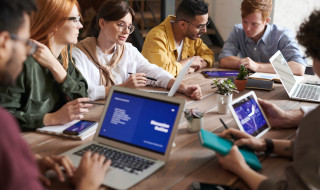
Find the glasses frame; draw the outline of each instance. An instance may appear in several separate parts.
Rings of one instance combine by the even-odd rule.
[[[202,32],[205,28],[207,28],[210,23],[209,19],[206,24],[201,24],[197,26],[198,25],[195,25],[189,21],[187,20],[179,20],[182,21],[186,22],[191,25],[192,25],[200,31],[198,32]]]
[[[133,25],[128,25],[123,22],[115,24],[117,25],[117,28],[119,32],[123,33],[124,29],[126,28],[127,29],[129,34],[133,33],[133,32],[135,28],[135,26]],[[130,27],[132,28],[131,32],[130,30],[129,26]],[[122,25],[124,26],[121,26]]]
[[[26,47],[27,51],[27,54],[28,56],[33,54],[36,50],[38,46],[38,45],[31,41],[29,40],[31,39],[23,39],[17,35],[12,33],[10,33],[10,38],[13,40],[23,42]]]

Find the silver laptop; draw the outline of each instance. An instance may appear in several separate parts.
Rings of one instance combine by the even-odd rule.
[[[111,167],[107,171],[103,184],[114,189],[127,189],[134,185],[164,166],[169,157],[171,148],[184,106],[184,101],[183,99],[153,94],[128,88],[113,86],[111,89],[107,98],[103,113],[100,120],[98,128],[93,140],[71,150],[63,154],[69,156],[76,165],[80,164],[81,157],[85,151],[89,150],[103,154],[112,161]]]
[[[290,68],[287,63],[287,62],[280,51],[277,51],[270,59],[270,61],[274,69],[278,75],[282,83],[290,98],[292,99],[305,101],[320,102],[320,86],[313,85],[301,83],[294,76]]]
[[[178,75],[176,79],[169,92],[165,91],[161,91],[147,90],[143,90],[150,93],[152,93],[166,95],[170,96],[170,97],[174,96],[174,95],[177,91],[181,83],[189,69],[190,66],[194,59],[194,56],[181,70]]]

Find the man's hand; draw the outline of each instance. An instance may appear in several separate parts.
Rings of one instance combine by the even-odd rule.
[[[255,71],[256,72],[259,66],[259,64],[253,61],[251,58],[247,57],[245,58],[243,58],[239,60],[238,67],[241,65],[244,65],[246,69],[248,69],[252,71]]]
[[[36,159],[41,173],[40,179],[46,186],[50,186],[51,184],[50,180],[49,179],[45,177],[46,172],[50,170],[54,170],[58,177],[61,182],[65,181],[64,175],[62,170],[61,167],[61,165],[66,172],[69,177],[73,177],[76,170],[71,160],[66,156],[57,156],[51,155],[53,156],[48,156],[42,157],[38,155],[36,155]]]
[[[196,100],[200,100],[202,97],[201,89],[200,89],[199,85],[183,85],[183,88],[182,93],[183,93],[188,96],[189,96],[193,99]]]

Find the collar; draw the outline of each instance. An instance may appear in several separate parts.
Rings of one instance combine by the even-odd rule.
[[[261,38],[258,40],[257,44],[261,41],[262,43],[266,44],[268,40],[267,40],[271,32],[271,27],[268,23],[265,30],[265,31]],[[245,35],[245,41],[246,45],[248,43],[255,43],[253,40]]]
[[[176,46],[175,45],[175,41],[172,28],[171,21],[175,21],[176,19],[176,17],[172,15],[169,15],[163,22],[162,24],[164,25],[166,33],[167,33],[169,44],[169,50],[172,51],[177,50]]]

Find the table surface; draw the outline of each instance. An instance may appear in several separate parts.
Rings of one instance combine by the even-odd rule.
[[[214,151],[202,147],[199,142],[197,133],[191,133],[187,131],[187,120],[182,116],[179,125],[177,135],[175,139],[176,147],[172,148],[169,160],[165,166],[149,177],[132,187],[132,189],[150,189],[154,188],[159,189],[189,189],[192,182],[198,182],[222,184],[240,188],[241,189],[249,189],[247,185],[237,176],[223,169],[218,162]],[[205,112],[205,116],[203,122],[203,128],[213,132],[220,132],[225,129],[219,121],[221,117],[228,126],[236,128],[236,124],[231,114],[221,115],[217,113],[217,95],[211,87],[213,79],[207,79],[199,72],[187,74],[184,80],[185,84],[199,84],[201,88],[203,96],[202,100],[195,101],[181,94],[176,94],[176,97],[184,98],[186,102],[185,108],[198,108],[199,111]],[[30,146],[33,153],[37,153],[43,155],[60,154],[85,142],[92,140],[93,136],[83,141],[79,141],[51,135],[42,134],[34,132],[21,133],[24,138]],[[290,100],[282,85],[278,83],[274,83],[274,90],[270,91],[255,90],[256,95],[260,98],[264,99],[276,104],[284,110],[298,109],[300,106],[313,105],[316,103],[294,101]],[[282,176],[284,168],[291,162],[289,159],[278,156],[272,156],[267,158],[259,156],[263,169],[259,172],[270,177],[277,178]],[[261,138],[287,139],[291,139],[295,138],[296,132],[296,127],[289,129],[272,129]],[[94,105],[85,119],[87,119],[99,121],[103,106]],[[62,183],[57,182],[49,189],[72,189],[70,182]],[[250,91],[246,90],[239,93],[233,93],[233,99],[238,97]],[[214,68],[204,70],[218,70]]]

